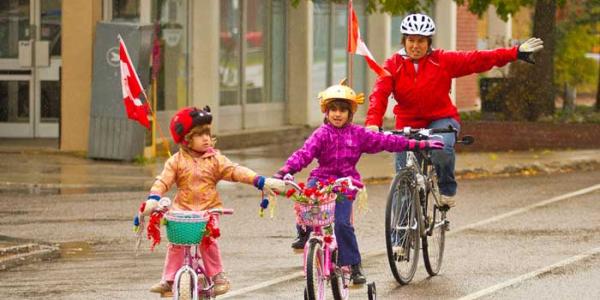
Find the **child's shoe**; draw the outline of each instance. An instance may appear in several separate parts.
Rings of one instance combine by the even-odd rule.
[[[361,285],[366,283],[366,277],[363,275],[361,266],[360,264],[356,264],[351,266],[351,272],[352,272],[350,280],[355,285]]]
[[[155,284],[150,288],[150,292],[156,293],[160,293],[162,298],[163,297],[172,297],[172,283],[162,281],[156,284]]]
[[[224,272],[219,273],[213,277],[215,295],[220,295],[224,294],[228,292],[230,288],[230,283]]]
[[[291,247],[295,250],[300,250],[304,249],[304,247],[309,237],[309,233],[302,231],[300,233],[299,231],[297,238],[292,242]]]

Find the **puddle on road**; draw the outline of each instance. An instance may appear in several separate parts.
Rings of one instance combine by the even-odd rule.
[[[70,242],[60,243],[59,246],[61,257],[66,258],[81,257],[89,255],[93,252],[92,247],[88,242],[82,241],[76,241]]]

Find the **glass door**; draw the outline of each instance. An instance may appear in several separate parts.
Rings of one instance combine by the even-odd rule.
[[[0,2],[0,137],[20,137],[24,138],[41,137],[58,137],[58,125],[60,113],[60,72],[61,60],[60,56],[61,10],[61,0],[5,0]]]

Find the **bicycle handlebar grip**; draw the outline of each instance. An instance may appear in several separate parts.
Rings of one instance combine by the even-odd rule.
[[[225,209],[221,209],[222,214],[227,215],[233,215],[234,211],[234,209],[229,209],[223,208]]]
[[[457,132],[457,129],[455,128],[451,125],[450,125],[446,128],[435,128],[431,129],[431,133],[453,133]]]

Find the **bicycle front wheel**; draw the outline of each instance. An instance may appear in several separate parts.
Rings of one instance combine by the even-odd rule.
[[[188,271],[181,273],[181,277],[180,275],[178,282],[178,286],[176,287],[176,291],[179,300],[189,300],[193,299],[193,290],[192,277]]]
[[[417,208],[418,195],[416,189],[412,183],[412,174],[407,171],[397,174],[392,183],[388,197],[386,208],[385,233],[386,235],[386,246],[388,261],[394,278],[402,285],[408,284],[414,276],[418,262],[418,255],[420,239],[420,232],[419,211]]]
[[[331,273],[330,279],[331,281],[331,286],[334,300],[344,300],[348,299],[349,295],[348,285],[348,281],[341,267],[337,265],[337,261],[338,251],[337,249],[332,252],[331,260],[336,265],[335,269]]]
[[[430,191],[427,196],[425,218],[427,226],[425,233],[422,238],[423,258],[426,270],[430,276],[434,276],[438,274],[442,265],[444,246],[445,248],[445,234],[447,226],[446,221],[446,211],[439,208],[438,204],[441,197],[438,186],[434,169],[430,174]]]
[[[320,300],[325,299],[325,279],[323,273],[323,265],[321,244],[318,241],[314,240],[312,241],[308,241],[310,242],[307,260],[306,259],[307,267],[306,265],[307,285],[306,292],[308,300]]]

